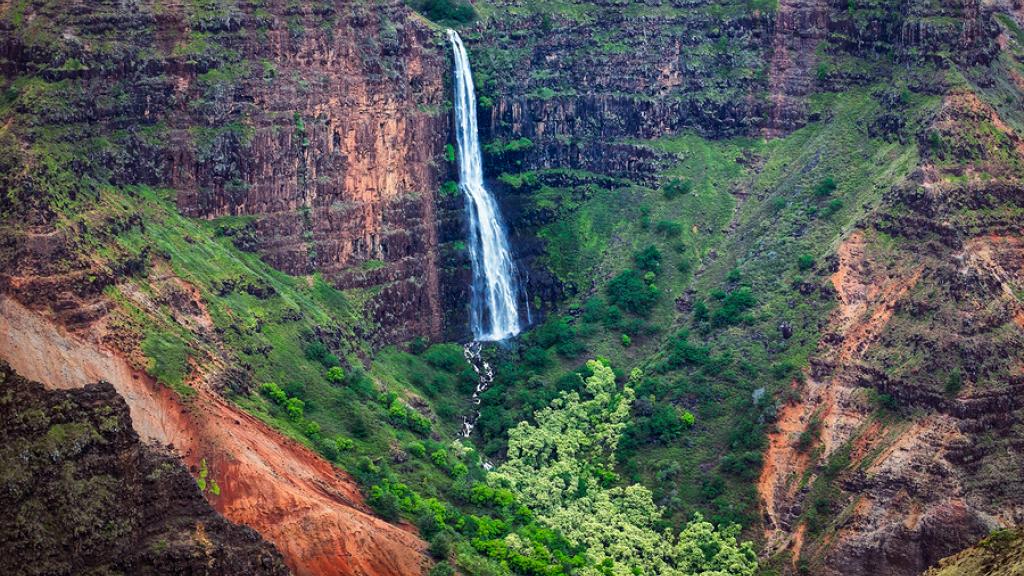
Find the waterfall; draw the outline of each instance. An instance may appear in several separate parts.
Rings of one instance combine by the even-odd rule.
[[[460,187],[464,194],[469,225],[469,240],[468,245],[472,268],[471,327],[476,341],[499,341],[520,333],[518,302],[519,291],[516,268],[510,253],[507,237],[497,203],[483,184],[483,164],[477,129],[476,102],[471,71],[467,53],[459,35],[454,30],[448,30],[447,34],[453,49],[455,69],[455,109],[457,149]]]

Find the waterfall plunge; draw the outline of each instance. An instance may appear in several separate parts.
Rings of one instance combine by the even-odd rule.
[[[517,299],[519,294],[516,268],[511,256],[505,231],[497,203],[484,186],[482,157],[478,136],[475,95],[471,71],[467,53],[459,35],[451,29],[447,33],[453,49],[455,68],[455,114],[460,187],[464,193],[469,224],[469,249],[473,276],[471,310],[471,328],[477,341],[499,341],[519,333],[520,329]]]

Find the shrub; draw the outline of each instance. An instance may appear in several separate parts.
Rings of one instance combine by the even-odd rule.
[[[271,382],[263,383],[260,389],[261,393],[269,398],[278,405],[284,405],[287,401],[287,394],[275,383]]]
[[[608,298],[610,302],[621,307],[634,314],[647,315],[660,296],[660,292],[655,286],[647,284],[635,270],[627,269],[611,280],[606,287]]]
[[[667,444],[677,439],[681,434],[683,426],[679,413],[673,406],[662,404],[658,404],[655,408],[649,420],[649,436],[663,444]]]
[[[400,517],[399,498],[387,487],[379,485],[375,485],[371,487],[368,502],[377,514],[384,519],[391,522],[399,521]]]
[[[693,308],[693,315],[695,321],[700,322],[707,320],[709,317],[709,311],[706,304],[701,300],[699,300],[694,303]]]
[[[809,254],[804,254],[799,256],[797,262],[798,269],[801,271],[806,271],[811,269],[814,265],[815,261],[813,256]]]
[[[682,225],[678,222],[670,220],[660,220],[655,226],[655,231],[658,233],[668,237],[676,237],[682,234],[683,229]]]
[[[354,448],[354,441],[349,438],[341,436],[337,436],[334,441],[338,451],[346,451],[350,450]]]
[[[466,363],[463,351],[457,344],[436,344],[427,349],[423,356],[424,360],[433,367],[452,373],[464,366]]]
[[[422,336],[418,336],[409,342],[409,351],[415,355],[419,355],[425,352],[429,346],[429,341],[426,337]]]
[[[530,150],[534,144],[529,138],[523,137],[507,141],[497,140],[484,145],[484,152],[490,155],[501,156],[510,153],[516,153]]]
[[[551,316],[545,323],[534,330],[530,335],[530,339],[539,346],[546,349],[561,343],[572,342],[576,337],[576,332],[574,328],[569,325],[565,317],[559,316]]]
[[[405,426],[412,431],[422,435],[430,433],[431,427],[431,421],[415,410],[405,406],[403,402],[396,397],[393,397],[388,404],[388,418],[393,424]]]
[[[710,352],[707,347],[693,344],[688,341],[689,331],[683,330],[678,333],[669,340],[667,363],[669,368],[675,369],[683,366],[690,365],[700,366],[706,364],[710,361]]]
[[[962,389],[962,376],[959,369],[954,369],[948,376],[945,385],[945,389],[946,393],[953,395],[957,394]]]
[[[663,193],[666,199],[670,200],[689,193],[692,191],[692,182],[689,180],[684,180],[673,178],[667,182],[663,188]]]
[[[606,315],[608,307],[606,302],[600,296],[591,296],[584,304],[582,318],[584,322],[591,323],[597,323],[602,321]]]
[[[319,453],[326,459],[330,461],[336,461],[338,457],[338,453],[337,444],[332,440],[318,437],[315,442],[315,446]]]
[[[453,568],[446,562],[440,562],[433,566],[428,573],[428,576],[453,576],[455,573]]]
[[[736,454],[729,454],[722,459],[722,471],[735,477],[745,480],[752,481],[756,479],[759,475],[762,462],[762,454],[758,451],[749,451]]]
[[[680,419],[684,427],[688,429],[693,427],[695,424],[695,417],[693,413],[688,410],[683,410],[680,416]]]
[[[524,351],[522,358],[525,367],[535,372],[540,372],[551,366],[552,360],[546,349],[536,346],[532,346]]]
[[[406,451],[415,456],[419,458],[423,458],[426,454],[426,449],[423,443],[418,441],[414,441],[406,446]]]
[[[431,460],[434,464],[440,468],[445,469],[448,467],[448,454],[446,450],[442,448],[435,451],[431,454]]]
[[[339,364],[339,359],[333,354],[329,350],[322,342],[316,340],[308,343],[305,347],[304,352],[307,359],[318,362],[328,368]]]
[[[475,11],[471,4],[463,0],[412,0],[411,4],[413,8],[420,12],[433,21],[438,22],[467,23],[473,21],[476,16]]]
[[[626,348],[630,347],[632,342],[631,337],[627,334],[622,334],[621,337],[621,345],[625,348]]]
[[[335,385],[343,385],[346,381],[346,375],[344,370],[339,366],[333,366],[327,370],[325,377],[328,382]]]
[[[319,435],[321,428],[320,424],[317,421],[308,420],[303,423],[303,433],[308,437],[315,437]]]
[[[660,272],[662,255],[655,245],[650,245],[637,252],[632,256],[637,267],[640,271],[657,273]]]
[[[743,320],[742,313],[756,305],[756,301],[750,288],[746,287],[742,287],[730,292],[722,300],[722,305],[712,313],[711,320],[713,325],[717,327],[734,325]]]
[[[503,488],[494,488],[484,483],[475,483],[470,490],[469,499],[475,504],[483,506],[495,506],[501,508],[507,507],[513,503],[514,499],[514,495],[510,490]]]
[[[843,208],[844,205],[841,199],[836,198],[831,200],[822,211],[825,217],[830,217],[836,213]]]
[[[347,378],[347,383],[348,387],[368,396],[374,392],[374,382],[360,365],[351,366]]]
[[[289,398],[285,404],[286,413],[294,420],[298,420],[302,418],[304,413],[304,403],[301,399],[292,397],[294,398]]]
[[[818,198],[823,198],[829,196],[837,189],[837,185],[832,177],[827,177],[817,183],[814,188],[814,196]]]
[[[439,190],[439,195],[443,197],[457,197],[460,193],[460,189],[457,183],[453,181],[449,180],[442,184]]]
[[[450,555],[452,546],[451,537],[444,531],[436,533],[430,540],[429,545],[429,552],[432,557],[439,560],[446,559]]]
[[[807,426],[799,435],[795,447],[800,452],[806,452],[820,436],[821,428],[821,419],[817,416],[813,416]]]

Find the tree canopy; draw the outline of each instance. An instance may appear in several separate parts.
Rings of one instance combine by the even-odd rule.
[[[491,486],[510,489],[520,502],[527,503],[540,521],[561,533],[569,543],[584,548],[589,559],[581,574],[625,576],[638,573],[671,576],[752,576],[758,567],[752,544],[738,541],[739,526],[717,528],[697,514],[677,535],[654,528],[662,513],[648,489],[638,484],[622,486],[612,470],[615,451],[627,423],[635,393],[631,386],[642,375],[635,369],[628,384],[620,389],[611,368],[602,362],[589,361],[591,376],[585,379],[583,392],[565,392],[534,415],[535,423],[521,422],[509,432],[508,459],[487,477]]]

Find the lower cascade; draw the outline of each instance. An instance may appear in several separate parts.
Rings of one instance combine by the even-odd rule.
[[[478,382],[471,399],[475,406],[473,414],[463,417],[462,436],[468,439],[472,434],[480,415],[479,407],[481,403],[480,395],[488,389],[494,380],[494,373],[490,363],[482,356],[482,344],[478,340],[465,344],[463,351],[465,359],[472,367],[478,378]]]
[[[460,189],[464,192],[469,226],[468,245],[473,275],[470,320],[474,339],[478,341],[499,341],[517,334],[521,331],[518,308],[519,286],[516,267],[512,258],[505,230],[497,203],[484,185],[482,156],[478,135],[475,96],[472,75],[466,50],[458,34],[451,29],[447,33],[453,49],[455,69],[455,97],[454,101]]]

